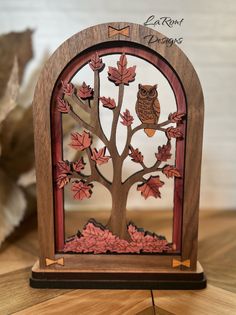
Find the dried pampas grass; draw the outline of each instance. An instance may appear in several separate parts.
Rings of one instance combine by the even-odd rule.
[[[4,240],[22,220],[27,214],[36,210],[36,203],[35,182],[33,130],[32,103],[33,92],[42,66],[48,58],[47,52],[43,57],[42,62],[34,71],[22,90],[22,80],[26,65],[33,58],[32,41],[32,30],[27,30],[23,32],[12,32],[8,34],[0,36],[0,247]],[[68,141],[69,134],[76,124],[68,115],[63,122],[63,134],[65,141]],[[74,152],[70,160],[78,158]]]
[[[29,30],[19,33],[10,33],[0,37],[0,132],[0,244],[10,234],[23,218],[27,205],[27,185],[24,189],[18,182],[21,174],[33,167],[33,141],[32,139],[33,131],[31,119],[27,118],[30,114],[30,109],[25,109],[18,105],[19,91],[25,66],[32,57],[32,47],[31,38],[32,32]],[[28,133],[27,140],[21,137],[21,131],[23,126]],[[25,155],[23,146],[27,146],[31,153]],[[29,121],[27,126],[25,120]]]

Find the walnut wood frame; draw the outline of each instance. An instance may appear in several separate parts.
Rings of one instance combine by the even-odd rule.
[[[178,46],[174,45],[170,47],[157,42],[149,43],[149,37],[161,38],[163,35],[149,28],[135,24],[122,22],[103,24],[88,28],[76,34],[63,43],[50,58],[42,71],[35,92],[34,105],[35,150],[36,162],[38,217],[38,228],[40,248],[39,266],[35,266],[32,274],[31,285],[37,287],[62,287],[62,284],[55,285],[56,279],[60,278],[65,287],[69,287],[70,278],[65,276],[66,273],[83,274],[71,287],[86,287],[81,279],[89,279],[90,287],[95,287],[91,284],[94,276],[99,273],[104,273],[103,287],[111,287],[112,279],[112,274],[121,272],[123,276],[121,283],[117,287],[132,287],[130,274],[156,274],[155,281],[150,281],[150,277],[142,279],[142,288],[146,287],[165,287],[165,280],[170,284],[168,288],[181,288],[181,278],[189,284],[184,288],[201,288],[205,286],[205,280],[202,269],[197,266],[197,248],[200,180],[202,146],[203,128],[203,115],[204,105],[202,89],[197,75],[191,63]],[[99,45],[110,45],[110,47],[117,42],[132,46],[138,45],[162,58],[163,61],[171,67],[181,83],[187,107],[187,125],[185,146],[184,195],[182,212],[181,255],[156,255],[152,256],[140,255],[137,260],[137,255],[67,255],[57,254],[55,248],[55,220],[53,190],[51,129],[51,98],[58,79],[63,70],[72,62],[77,55]],[[53,264],[46,266],[46,258],[56,260],[63,256],[63,265]],[[178,268],[171,266],[174,258],[181,262],[190,260],[189,268],[180,264]],[[99,286],[95,276],[94,281]],[[136,283],[133,287],[137,287],[138,279]],[[179,283],[174,286],[175,280]],[[163,276],[158,278],[158,274]],[[175,276],[179,274],[183,276]]]

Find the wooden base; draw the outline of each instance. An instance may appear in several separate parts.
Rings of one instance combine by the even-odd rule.
[[[197,271],[187,271],[175,270],[171,272],[164,271],[150,272],[145,273],[133,272],[83,272],[76,270],[65,271],[40,269],[37,262],[32,269],[32,275],[30,279],[30,286],[34,288],[52,288],[75,289],[142,289],[180,290],[202,289],[206,288],[206,284],[207,282],[202,267],[198,261]]]

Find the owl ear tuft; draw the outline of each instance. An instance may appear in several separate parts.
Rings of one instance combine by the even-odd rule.
[[[157,89],[157,85],[158,86],[156,83],[154,86],[153,84],[153,88]]]
[[[143,86],[139,83],[138,86],[139,89]]]

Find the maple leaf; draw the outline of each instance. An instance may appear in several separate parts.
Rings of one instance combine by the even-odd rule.
[[[136,66],[131,67],[127,68],[127,59],[125,54],[123,53],[120,57],[119,61],[117,63],[117,68],[113,67],[107,67],[109,68],[108,75],[109,80],[110,80],[116,84],[116,85],[123,84],[129,85],[129,81],[130,82],[134,81],[136,73],[135,72]]]
[[[180,172],[175,167],[170,165],[166,165],[162,170],[162,173],[166,175],[167,178],[177,177],[181,177]]]
[[[157,159],[157,160],[162,161],[166,161],[171,158],[172,154],[170,152],[171,148],[171,144],[169,140],[167,143],[168,144],[161,146],[163,147],[159,146],[158,147],[158,153],[155,153],[155,155]]]
[[[75,132],[71,133],[71,140],[72,140],[70,144],[71,147],[79,151],[82,151],[90,146],[92,142],[92,140],[89,132],[83,131],[82,134]]]
[[[131,115],[129,110],[127,108],[125,112],[123,112],[123,116],[121,113],[120,115],[123,120],[124,121],[121,121],[122,124],[126,126],[127,126],[127,127],[132,125],[134,119],[132,115]]]
[[[114,109],[116,107],[116,103],[114,99],[111,99],[109,96],[108,98],[104,97],[100,97],[99,99],[100,99],[104,107],[111,109]]]
[[[63,113],[68,113],[70,109],[70,107],[67,101],[64,100],[59,97],[58,96],[56,106],[57,110]]]
[[[79,173],[79,171],[80,173],[82,169],[83,170],[86,164],[85,162],[84,164],[83,158],[81,158],[77,161],[72,163],[73,169],[75,171]]]
[[[104,164],[108,162],[110,158],[110,156],[105,156],[106,148],[105,146],[104,148],[102,148],[97,151],[97,149],[95,148],[92,149],[92,153],[91,160],[95,161],[97,165],[100,165]]]
[[[86,184],[82,181],[75,181],[72,185],[72,191],[76,193],[73,196],[74,199],[80,200],[87,199],[91,197],[93,185],[91,184]]]
[[[64,174],[71,173],[70,166],[69,162],[67,161],[58,161],[56,165],[56,169],[58,174]]]
[[[79,89],[77,93],[80,98],[84,99],[91,98],[93,95],[93,89],[88,85],[87,85],[84,81],[82,85]]]
[[[69,96],[71,96],[74,92],[74,85],[71,83],[66,83],[62,81],[61,81],[63,93]]]
[[[97,51],[91,58],[91,60],[89,64],[90,68],[94,71],[97,71],[102,69],[104,65],[104,63],[103,63],[101,58],[99,56]]]
[[[169,120],[174,123],[178,123],[182,121],[186,114],[184,113],[180,113],[176,112],[172,114],[172,113],[169,114],[168,119]]]
[[[143,161],[143,155],[141,153],[138,149],[139,148],[134,149],[130,144],[129,148],[131,152],[129,155],[132,159],[132,161],[138,163],[142,163]]]
[[[67,161],[58,161],[56,165],[56,170],[57,176],[56,181],[58,188],[62,188],[71,180],[68,177],[69,174],[71,174],[70,163]]]
[[[68,184],[70,180],[68,176],[66,175],[68,174],[61,174],[57,177],[56,181],[58,188],[61,189],[67,184]]]
[[[166,133],[166,134],[168,138],[168,139],[173,138],[182,138],[183,136],[183,134],[181,130],[177,127],[178,128],[171,127],[167,128]]]
[[[141,195],[146,199],[149,197],[153,196],[155,198],[161,198],[161,194],[159,190],[159,188],[163,186],[164,184],[165,183],[161,181],[159,176],[150,176],[148,180],[137,186],[137,190],[140,191],[141,191]]]

